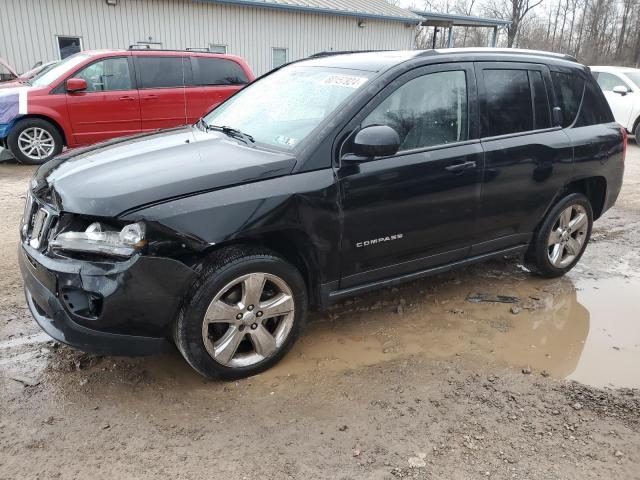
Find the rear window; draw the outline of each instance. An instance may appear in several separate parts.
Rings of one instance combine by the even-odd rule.
[[[495,70],[485,69],[483,74],[486,91],[486,112],[487,120],[486,125],[487,131],[485,136],[494,136],[533,130],[533,117],[532,98],[527,70]]]
[[[595,80],[591,79],[592,81],[585,82],[584,96],[576,124],[576,126],[585,126],[613,122],[614,120],[611,110],[603,94]]]
[[[202,85],[243,85],[250,82],[246,74],[239,64],[231,60],[219,58],[196,57],[195,60],[199,70],[197,84]]]
[[[581,77],[572,74],[552,71],[551,75],[557,100],[562,111],[562,126],[567,127],[574,123],[579,109],[584,87],[584,81]]]
[[[138,56],[135,57],[138,80],[141,89],[183,87],[185,84],[185,74],[183,68],[183,57],[162,57]]]

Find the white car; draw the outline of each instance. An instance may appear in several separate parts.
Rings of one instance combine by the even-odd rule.
[[[634,134],[638,143],[640,143],[640,69],[622,67],[604,66],[591,66],[591,71],[603,91],[615,117],[616,121],[625,127],[629,133]]]

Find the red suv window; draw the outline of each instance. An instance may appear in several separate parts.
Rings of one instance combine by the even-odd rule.
[[[198,85],[243,85],[250,82],[246,74],[239,64],[231,60],[222,58],[200,57],[195,57],[196,69],[196,79]]]

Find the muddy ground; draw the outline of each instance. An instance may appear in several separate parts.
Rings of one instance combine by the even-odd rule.
[[[21,281],[16,264],[17,230],[27,184],[33,169],[9,163],[0,164],[0,479],[302,478],[309,479],[481,478],[520,479],[589,478],[640,479],[640,240],[640,148],[630,144],[625,182],[618,204],[596,223],[592,242],[578,267],[563,279],[545,280],[530,276],[515,259],[492,262],[351,299],[326,312],[314,313],[306,334],[280,365],[265,374],[235,383],[206,381],[190,370],[177,353],[151,358],[96,358],[49,341],[30,318],[23,299]],[[517,303],[474,303],[466,298],[478,294],[515,296]]]

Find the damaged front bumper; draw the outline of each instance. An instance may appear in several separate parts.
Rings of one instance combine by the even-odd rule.
[[[185,293],[196,277],[196,273],[186,265],[173,259],[138,255],[124,261],[91,261],[51,258],[22,242],[18,253],[21,272],[24,279],[25,293],[30,311],[41,328],[54,339],[84,351],[102,355],[149,355],[170,349],[169,332]]]

